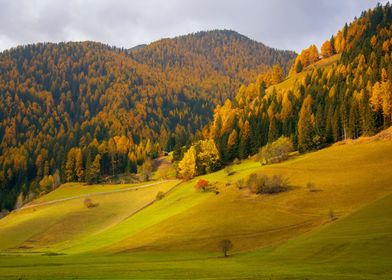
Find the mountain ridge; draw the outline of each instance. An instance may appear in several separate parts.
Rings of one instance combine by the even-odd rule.
[[[20,191],[26,198],[29,194],[41,192],[39,183],[45,176],[52,175],[58,170],[62,182],[66,180],[65,167],[68,153],[73,147],[76,155],[82,149],[84,170],[93,162],[100,145],[107,151],[110,139],[118,147],[116,137],[123,137],[127,152],[116,153],[116,166],[103,162],[110,158],[109,154],[102,159],[103,174],[113,174],[126,171],[136,172],[139,165],[148,158],[156,156],[160,149],[168,150],[184,146],[194,134],[211,120],[213,109],[216,105],[233,96],[239,86],[271,67],[273,62],[281,62],[282,67],[287,67],[296,54],[269,50],[263,53],[256,50],[267,48],[262,45],[255,49],[250,39],[244,42],[216,33],[218,39],[213,50],[207,46],[200,49],[205,55],[191,51],[187,52],[184,44],[202,45],[198,38],[190,34],[181,38],[187,42],[174,42],[178,49],[167,49],[167,40],[153,45],[156,50],[148,46],[131,51],[92,41],[60,43],[40,43],[13,48],[0,53],[0,170],[0,182],[3,194],[0,208],[11,209]],[[275,56],[270,63],[266,57],[248,65],[248,61],[254,61],[256,56]],[[168,65],[161,70],[158,64],[152,63],[159,56],[159,63]],[[85,180],[89,175],[83,170],[84,175],[80,180]],[[153,58],[148,61],[145,51]],[[161,57],[162,49],[167,55]],[[180,63],[172,63],[171,58]]]

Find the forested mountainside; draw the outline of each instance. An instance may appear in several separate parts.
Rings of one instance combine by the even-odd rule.
[[[118,49],[94,42],[66,43],[42,43],[14,48],[0,53],[0,208],[13,209],[18,195],[21,202],[30,195],[45,192],[64,181],[96,181],[100,175],[111,175],[124,172],[135,172],[145,159],[156,156],[161,150],[171,150],[185,145],[195,133],[212,119],[213,108],[235,93],[240,84],[254,79],[260,73],[273,67],[278,72],[286,72],[295,57],[295,52],[274,50],[232,31],[209,31],[163,40],[131,50]]]
[[[164,39],[153,43],[147,46],[131,52],[131,56],[140,63],[145,63],[153,67],[164,71],[169,79],[174,80],[180,78],[190,84],[198,85],[202,80],[212,85],[219,81],[220,86],[227,84],[225,80],[241,81],[247,83],[255,79],[256,75],[268,70],[266,66],[279,65],[282,69],[284,73],[287,73],[292,64],[295,54],[290,51],[277,51],[233,31],[219,31],[199,32],[192,35],[181,36],[173,39]],[[214,94],[214,98],[220,98],[222,102],[227,98],[233,98],[238,89],[237,85],[234,81],[233,86],[228,86],[225,90],[219,91]],[[211,87],[210,91],[216,90]]]
[[[267,88],[265,77],[261,76],[254,82],[241,87],[234,100],[227,100],[223,106],[219,106],[215,109],[214,120],[203,132],[205,138],[214,140],[216,148],[202,149],[204,141],[195,143],[186,153],[179,166],[183,168],[182,173],[196,175],[208,169],[197,168],[200,160],[197,151],[204,152],[218,150],[221,162],[225,163],[236,158],[242,159],[257,153],[261,147],[276,140],[283,135],[290,138],[297,149],[302,152],[320,148],[328,144],[347,138],[356,138],[362,135],[371,135],[378,131],[391,125],[392,109],[392,7],[387,3],[385,6],[378,5],[375,9],[364,12],[350,24],[345,26],[322,45],[320,56],[316,46],[312,45],[297,57],[287,80],[281,84]],[[196,162],[194,170],[189,170],[189,162]],[[323,58],[321,62],[329,66],[317,66],[317,61]],[[328,63],[329,59],[336,62]]]

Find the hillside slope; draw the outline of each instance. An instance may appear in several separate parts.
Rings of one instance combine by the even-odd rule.
[[[392,32],[392,7],[388,3],[364,12],[350,24],[346,25],[323,44],[331,45],[330,52],[322,52],[322,60],[315,44],[304,50],[296,59],[297,67],[293,67],[288,78],[280,84],[270,86],[268,76],[261,75],[251,83],[241,87],[233,100],[226,100],[223,106],[217,106],[214,112],[214,119],[203,132],[204,138],[214,140],[222,160],[225,164],[238,159],[244,159],[257,153],[261,147],[273,142],[282,136],[288,137],[293,143],[294,149],[304,152],[320,149],[343,139],[370,136],[390,126],[391,120],[392,65],[390,55]]]
[[[24,207],[0,220],[0,250],[6,248],[11,251],[34,251],[49,250],[55,244],[66,243],[99,233],[119,223],[154,202],[158,192],[166,193],[174,187],[179,181],[163,181],[165,182],[146,185],[132,185],[104,186],[92,186],[66,185],[61,187],[49,194],[47,199],[43,197],[37,201]],[[95,206],[91,208],[86,207],[84,201],[88,197]]]
[[[229,177],[223,170],[201,177],[208,180],[219,189],[219,194],[198,192],[193,188],[198,178],[180,184],[163,199],[127,218],[134,211],[155,198],[158,191],[166,191],[176,184],[176,181],[145,188],[136,185],[137,191],[129,191],[121,185],[109,187],[107,195],[101,193],[105,187],[78,187],[67,185],[32,203],[32,207],[15,212],[0,221],[0,248],[6,251],[52,251],[70,254],[92,251],[103,252],[150,251],[217,251],[217,244],[221,239],[230,238],[235,245],[235,251],[245,251],[276,244],[329,222],[331,209],[339,219],[392,192],[392,175],[389,171],[392,165],[392,142],[388,140],[372,140],[377,138],[370,138],[362,141],[334,146],[315,152],[299,156],[283,163],[260,167],[258,162],[247,161],[239,165],[233,165],[235,173]],[[275,195],[256,195],[249,193],[247,189],[238,190],[235,181],[255,172],[268,175],[277,174],[287,177],[292,187],[288,192]],[[87,209],[83,206],[84,196],[89,194],[93,201],[100,204],[97,208]],[[76,198],[52,204],[44,203],[67,197]],[[309,181],[316,185],[316,191],[310,192],[306,186]],[[68,236],[61,230],[70,225],[74,228]],[[127,191],[112,193],[114,189]],[[32,226],[33,231],[25,231]],[[85,230],[79,231],[82,224]]]
[[[262,167],[257,163],[248,162],[233,169],[238,169],[234,175],[228,176],[223,171],[202,177],[219,185],[220,195],[214,195],[198,204],[188,210],[164,220],[125,239],[109,249],[123,251],[127,249],[134,250],[197,250],[216,251],[219,240],[227,238],[232,240],[237,251],[243,251],[280,242],[328,222],[330,209],[340,218],[383,196],[392,192],[392,175],[388,171],[392,165],[392,141],[360,143],[359,144],[336,146],[302,156],[285,163]],[[246,178],[252,171],[267,175],[278,174],[288,177],[292,188],[289,192],[277,195],[264,195],[258,196],[249,194],[247,190],[238,190],[233,183],[240,178]],[[313,182],[318,190],[310,193],[306,186],[307,182]],[[142,220],[143,213],[140,214]]]
[[[220,191],[219,195],[197,192],[194,188],[195,180],[179,185],[164,198],[130,217],[123,217],[132,212],[142,194],[148,199],[158,191],[157,187],[143,189],[124,195],[90,196],[100,206],[87,210],[80,200],[75,200],[75,205],[68,203],[62,207],[36,206],[35,211],[27,209],[16,212],[0,221],[1,250],[0,259],[0,276],[9,279],[24,277],[31,279],[60,279],[72,276],[93,279],[99,274],[102,279],[121,279],[125,276],[140,279],[243,279],[259,279],[265,277],[277,279],[389,279],[392,274],[390,263],[392,258],[390,245],[392,221],[390,213],[392,202],[392,175],[389,171],[392,166],[392,141],[375,136],[369,139],[337,145],[320,151],[299,156],[283,163],[262,167],[257,163],[249,161],[233,166],[235,174],[228,177],[223,171],[202,177],[216,183]],[[255,172],[266,174],[282,174],[288,176],[293,187],[289,192],[279,194],[255,196],[228,183]],[[232,240],[234,246],[231,258],[219,258],[217,244],[223,237]],[[315,183],[317,191],[309,192],[305,184],[310,181]],[[330,208],[336,213],[338,220],[331,221],[329,215]],[[96,225],[107,219],[106,211],[110,217],[110,223],[100,224],[98,231]],[[53,269],[59,265],[68,269],[63,270]],[[59,194],[62,198],[66,192],[59,189]],[[171,188],[163,183],[162,188]],[[87,215],[89,219],[79,219]]]
[[[291,51],[280,51],[266,46],[234,31],[228,30],[215,30],[199,32],[188,35],[176,37],[172,39],[163,39],[152,43],[142,48],[131,52],[131,56],[140,63],[145,63],[153,67],[169,71],[168,76],[170,76],[172,71],[184,78],[194,77],[207,78],[208,73],[220,73],[234,80],[240,80],[248,82],[255,78],[255,74],[259,74],[266,70],[266,66],[279,65],[286,74],[296,55]]]
[[[264,71],[276,63],[286,69],[295,56],[295,52],[281,51],[269,48],[237,33],[219,30],[202,33],[192,34],[178,38],[162,40],[132,51],[124,50],[93,42],[41,43],[14,48],[0,52],[0,208],[12,209],[19,194],[23,191],[22,200],[29,195],[41,192],[39,182],[46,176],[56,174],[57,169],[63,182],[68,181],[65,172],[65,162],[71,148],[76,147],[82,149],[83,169],[87,171],[99,151],[101,158],[101,173],[107,175],[125,172],[136,172],[136,165],[164,150],[168,150],[185,145],[192,135],[211,120],[213,108],[227,98],[233,96],[240,84],[256,77],[259,72]],[[122,136],[121,149],[108,143]],[[78,179],[85,182],[90,174],[86,171]],[[110,150],[116,153],[115,157],[101,153]]]

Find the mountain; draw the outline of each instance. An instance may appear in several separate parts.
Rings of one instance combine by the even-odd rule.
[[[183,79],[189,79],[188,82],[197,84],[199,81],[204,80],[210,76],[217,76],[228,77],[235,80],[250,81],[256,77],[255,74],[259,74],[265,71],[271,66],[277,64],[282,68],[284,73],[287,73],[296,55],[290,51],[278,51],[263,44],[250,39],[234,31],[228,30],[216,30],[214,31],[200,32],[189,35],[181,36],[171,39],[163,39],[131,53],[131,56],[140,63],[145,63],[153,67],[167,71],[171,79],[179,76]],[[223,101],[231,95],[227,95],[222,96]],[[229,88],[235,92],[238,88]]]
[[[2,207],[18,207],[13,212],[1,211],[0,228],[0,278],[9,279],[277,279],[392,279],[392,66],[392,7],[387,4],[364,12],[323,43],[320,50],[313,44],[303,50],[290,65],[272,65],[254,76],[244,68],[252,62],[239,55],[232,58],[231,53],[246,53],[241,46],[244,37],[230,31],[204,32],[171,39],[130,51],[113,48],[94,42],[37,45],[6,51],[0,63],[1,100],[2,135],[0,169]],[[232,47],[221,46],[217,38],[234,36]],[[200,45],[188,43],[189,38],[209,38]],[[157,158],[162,149],[171,149],[173,153],[163,153]],[[231,89],[236,87],[236,94],[231,98]],[[227,53],[220,56],[220,48]]]
[[[148,45],[144,44],[140,44],[138,45],[137,45],[129,49],[128,48],[128,52],[132,52],[143,48]]]
[[[187,35],[172,39],[165,39],[131,51],[116,48],[94,42],[44,43],[22,46],[5,51],[0,55],[0,208],[12,209],[18,196],[23,200],[31,194],[46,192],[53,181],[77,180],[82,181],[95,180],[97,174],[90,174],[89,170],[98,154],[102,159],[95,162],[99,165],[99,175],[113,175],[126,171],[133,172],[148,158],[156,156],[161,149],[168,150],[185,145],[192,135],[211,120],[213,108],[235,92],[240,85],[276,63],[286,71],[295,57],[295,52],[274,50],[232,31],[212,31]]]
[[[290,138],[295,148],[302,152],[319,149],[337,141],[371,135],[390,126],[392,119],[392,64],[391,60],[392,20],[392,7],[388,4],[365,12],[353,22],[345,26],[323,44],[320,55],[315,44],[304,50],[298,55],[287,79],[281,83],[273,85],[265,74],[260,76],[251,83],[241,87],[234,99],[226,101],[223,106],[218,106],[214,112],[214,120],[203,133],[205,138],[214,140],[223,163],[257,154],[260,148],[284,136]]]

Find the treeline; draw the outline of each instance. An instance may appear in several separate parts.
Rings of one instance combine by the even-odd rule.
[[[12,209],[18,196],[22,200],[49,187],[51,180],[57,185],[58,181],[77,180],[88,181],[94,174],[89,173],[93,163],[96,171],[99,161],[101,177],[126,171],[135,172],[135,155],[139,165],[146,158],[138,155],[145,152],[148,158],[159,151],[177,149],[187,144],[195,133],[211,120],[214,107],[246,80],[237,77],[255,76],[257,72],[272,66],[271,61],[282,66],[289,65],[295,54],[291,52],[281,52],[244,38],[237,40],[238,34],[226,36],[217,31],[203,34],[191,35],[173,40],[176,48],[171,49],[171,40],[165,40],[137,50],[129,51],[92,42],[49,44],[34,44],[5,51],[0,54],[0,208]],[[125,138],[129,141],[128,151],[121,150],[113,157],[116,140]],[[67,162],[72,167],[72,162],[85,171],[66,176]],[[204,43],[215,37],[212,51]],[[190,52],[182,52],[190,43],[195,46]],[[215,61],[232,67],[216,67]],[[268,52],[256,52],[264,47]],[[255,59],[255,63],[246,65],[251,59]],[[154,153],[149,152],[149,145],[153,147]],[[226,72],[230,68],[231,78]],[[178,62],[172,64],[172,58]],[[236,48],[241,50],[237,55]]]
[[[378,131],[391,125],[392,113],[392,47],[392,9],[389,3],[384,6],[378,5],[375,9],[364,12],[361,17],[345,27],[323,45],[322,56],[327,57],[336,54],[342,55],[336,64],[326,67],[313,67],[306,69],[306,74],[303,79],[297,79],[293,84],[279,87],[272,86],[267,89],[267,83],[262,75],[255,82],[241,88],[233,100],[226,100],[225,104],[215,109],[213,122],[203,132],[203,138],[213,140],[219,152],[221,161],[225,163],[238,159],[243,159],[258,152],[260,148],[274,141],[283,135],[290,138],[294,144],[295,148],[303,152],[320,148],[331,143],[348,138],[356,138],[362,135],[371,135]],[[312,63],[321,58],[316,47],[312,46],[299,55],[291,71],[291,75],[302,71]]]
[[[65,163],[64,173],[62,177],[63,181],[72,182],[77,182],[98,183],[101,175],[105,174],[113,176],[120,173],[136,173],[138,166],[141,166],[146,160],[156,158],[160,152],[160,148],[158,144],[153,145],[150,140],[148,140],[137,145],[132,142],[132,140],[125,136],[115,136],[107,141],[105,140],[100,143],[96,140],[86,146],[71,148],[67,155]]]

